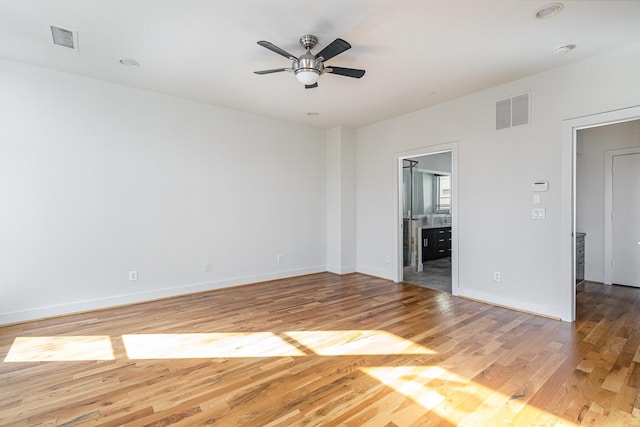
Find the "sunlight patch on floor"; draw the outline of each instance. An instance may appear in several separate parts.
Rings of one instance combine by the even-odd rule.
[[[304,353],[271,332],[253,332],[249,333],[203,333],[169,334],[139,334],[123,335],[122,337],[126,352],[130,359],[164,359],[217,358],[264,357],[305,356]]]
[[[500,392],[482,385],[437,366],[401,366],[399,367],[379,367],[361,368],[362,371],[417,403],[427,410],[457,426],[475,426],[492,419],[496,425],[514,425],[514,421],[532,422],[536,425],[545,425],[559,427],[575,427],[575,424]]]
[[[332,331],[289,331],[278,335],[272,332],[201,333],[149,334],[128,334],[122,336],[122,342],[128,359],[178,359],[211,358],[274,357],[307,356],[311,355],[330,356],[375,355],[418,355],[435,354],[435,352],[412,341],[382,330],[336,330]],[[109,336],[58,336],[54,337],[17,337],[4,362],[67,361],[90,360],[114,360],[114,354]]]
[[[368,355],[387,355],[392,354],[396,355],[409,354],[435,354],[435,352],[412,341],[382,330],[334,330],[330,331],[289,331],[285,334],[317,354],[325,356]]]
[[[109,336],[54,336],[50,337],[16,337],[4,361],[7,362],[31,362],[54,361],[79,361],[102,360],[114,360],[114,354]]]

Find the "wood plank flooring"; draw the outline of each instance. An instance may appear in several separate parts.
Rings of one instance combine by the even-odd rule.
[[[0,425],[5,426],[373,426],[509,426],[640,425],[640,290],[586,283],[579,286],[577,323],[570,324],[457,298],[446,293],[407,284],[398,284],[358,274],[343,276],[324,273],[14,325],[0,328]]]

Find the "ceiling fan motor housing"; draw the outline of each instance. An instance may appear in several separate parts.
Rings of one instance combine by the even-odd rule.
[[[320,75],[324,74],[324,65],[321,59],[318,58],[309,51],[317,45],[318,40],[316,36],[307,34],[299,38],[299,43],[306,49],[306,53],[302,55],[296,60],[293,61],[292,66],[294,72],[298,80],[306,86],[309,85],[315,85]]]
[[[324,71],[324,66],[323,62],[315,57],[314,55],[307,51],[307,53],[301,55],[297,61],[293,61],[292,65],[293,69],[296,74],[302,71],[310,71],[315,72],[321,75]]]

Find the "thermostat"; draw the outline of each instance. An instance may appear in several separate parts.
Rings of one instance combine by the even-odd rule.
[[[532,186],[532,191],[535,192],[543,192],[548,191],[549,185],[548,181],[544,180],[540,181],[534,181],[531,186]]]

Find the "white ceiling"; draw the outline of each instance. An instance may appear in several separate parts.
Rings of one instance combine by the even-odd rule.
[[[535,10],[551,1],[526,0],[268,0],[0,0],[0,57],[24,62],[225,107],[325,128],[341,125],[359,127],[569,63],[625,45],[640,42],[640,1],[564,1],[564,10],[557,16],[544,20],[534,18]],[[329,74],[322,75],[317,89],[305,89],[290,72],[256,76],[255,70],[289,67],[290,61],[256,44],[257,40],[267,40],[296,55],[304,53],[297,40],[304,34],[314,34],[321,40],[314,53],[338,37],[350,42],[353,48],[326,62],[331,65],[367,69],[362,80]],[[49,40],[48,23],[78,31],[79,53],[52,45]],[[553,55],[552,50],[562,44],[574,44],[578,47],[567,55]],[[124,57],[133,58],[142,64],[137,70],[121,66],[118,60]]]

